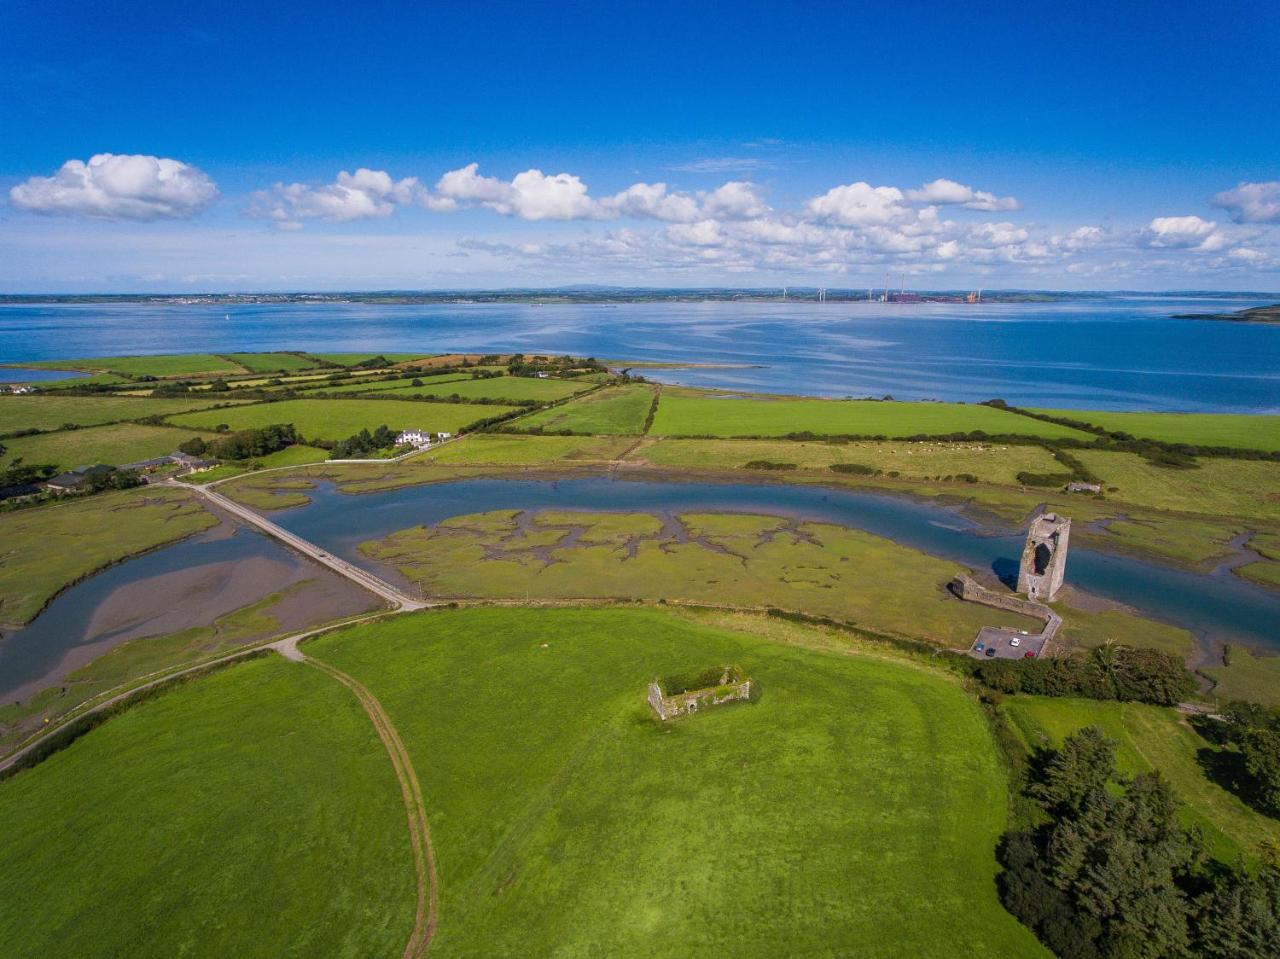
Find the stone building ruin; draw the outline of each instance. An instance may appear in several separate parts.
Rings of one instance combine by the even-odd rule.
[[[730,665],[711,669],[689,679],[677,678],[653,681],[648,685],[647,701],[659,719],[664,721],[671,718],[696,712],[703,709],[735,701],[751,701],[754,690],[753,681],[744,676],[738,667]]]
[[[1044,513],[1034,519],[1030,525],[1020,562],[1016,588],[1018,593],[1023,593],[1033,600],[1050,603],[1063,585],[1071,520],[1053,513]]]

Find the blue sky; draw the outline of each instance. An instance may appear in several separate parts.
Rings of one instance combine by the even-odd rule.
[[[186,4],[10,4],[0,36],[0,274],[0,290],[270,289],[546,285],[584,283],[866,286],[888,272],[907,272],[916,286],[1280,289],[1280,140],[1274,58],[1280,46],[1280,6],[1273,2],[1139,3],[748,3]]]

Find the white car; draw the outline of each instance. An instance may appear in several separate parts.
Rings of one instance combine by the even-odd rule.
[[[1010,645],[1013,647],[1019,647],[1021,642],[1020,637],[1015,636],[1010,639]]]

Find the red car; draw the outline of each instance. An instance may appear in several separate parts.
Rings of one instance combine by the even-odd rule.
[[[1034,650],[1029,650],[1024,654],[1024,658],[1035,658],[1036,654]]]

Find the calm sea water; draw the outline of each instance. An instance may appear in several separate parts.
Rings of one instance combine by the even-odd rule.
[[[382,306],[323,304],[218,306],[136,305],[0,305],[0,362],[118,354],[281,349],[375,351],[517,350],[527,352],[570,352],[620,360],[677,361],[735,364],[741,367],[658,372],[654,377],[687,384],[790,393],[979,401],[999,396],[1017,404],[1082,408],[1280,413],[1280,327],[1171,319],[1173,313],[1235,310],[1260,303],[1237,300],[1118,298],[1048,304],[772,304],[470,305]]]

